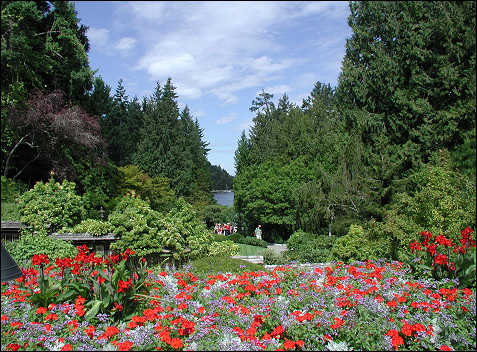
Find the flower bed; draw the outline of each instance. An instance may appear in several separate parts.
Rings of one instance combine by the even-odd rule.
[[[48,267],[47,258],[35,257],[35,265],[45,265],[45,270],[28,269],[26,278],[2,284],[1,317],[1,350],[285,350],[436,350],[476,350],[476,299],[473,290],[456,288],[456,280],[413,280],[401,262],[359,262],[349,265],[338,262],[321,269],[295,269],[289,266],[279,266],[271,271],[247,272],[236,274],[226,273],[199,277],[189,272],[159,272],[143,269],[147,276],[143,282],[132,275],[130,280],[116,278],[111,296],[120,302],[111,302],[112,310],[95,314],[90,313],[95,306],[80,295],[62,303],[42,305],[31,301],[38,293],[42,272],[54,283],[62,279],[65,268],[64,261]],[[113,278],[103,271],[104,277],[94,273],[95,265],[104,265],[92,259],[90,271],[79,273],[98,280],[104,286]],[[118,314],[130,304],[135,304],[133,313],[126,316]],[[116,263],[108,263],[110,269],[118,271],[121,259],[116,258]],[[133,287],[139,283],[146,292]],[[43,286],[45,292],[52,288]],[[83,263],[87,256],[83,251]]]

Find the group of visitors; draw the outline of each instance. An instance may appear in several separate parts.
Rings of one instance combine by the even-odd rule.
[[[223,224],[217,223],[214,228],[214,232],[218,234],[227,236],[237,232],[237,227],[235,226],[231,226],[231,223]]]

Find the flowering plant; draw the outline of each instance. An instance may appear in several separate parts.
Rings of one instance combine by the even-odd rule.
[[[79,296],[72,302],[42,306],[29,302],[27,286],[31,283],[24,277],[1,285],[1,351],[24,350],[85,350],[89,351],[164,350],[247,350],[251,351],[274,350],[388,350],[476,350],[475,327],[476,317],[475,290],[447,287],[449,280],[413,279],[409,277],[409,269],[400,262],[386,262],[381,260],[346,264],[338,262],[312,267],[279,266],[267,271],[260,270],[252,271],[193,274],[196,269],[192,266],[180,272],[144,270],[149,274],[145,284],[154,293],[135,308],[134,315],[129,319],[111,322],[109,314],[99,314],[91,321],[85,319],[84,308],[87,304],[85,298]],[[119,288],[131,290],[126,278]]]
[[[95,318],[98,313],[109,313],[115,319],[121,319],[131,314],[139,303],[138,295],[148,293],[144,284],[148,273],[144,268],[146,260],[139,260],[139,266],[136,273],[131,274],[126,265],[128,258],[135,253],[128,249],[120,254],[113,254],[104,259],[95,256],[95,252],[89,254],[89,249],[85,245],[77,247],[79,253],[73,258],[58,258],[55,262],[58,273],[45,278],[45,272],[47,273],[56,266],[52,265],[44,271],[43,265],[49,263],[48,256],[42,254],[34,256],[32,264],[41,266],[41,274],[38,282],[39,292],[37,289],[34,280],[36,272],[27,272],[33,280],[31,285],[32,301],[45,307],[50,303],[60,303],[75,300],[76,314],[88,320]],[[54,285],[50,285],[50,281],[54,279],[58,282]]]
[[[45,268],[45,265],[49,265],[49,260],[48,256],[44,254],[34,255],[32,259],[32,266],[40,266],[40,275],[39,280],[35,280],[35,277],[32,279],[38,283],[39,290],[33,290],[33,294],[31,298],[33,302],[41,306],[45,306],[54,300],[54,297],[57,296],[60,291],[60,283],[53,283],[47,275],[45,278],[45,274],[48,274],[52,267],[52,266]],[[30,272],[35,276],[39,272],[34,269]]]
[[[461,237],[458,243],[453,243],[453,239],[448,239],[444,235],[440,234],[434,237],[430,232],[426,231],[421,232],[422,242],[415,240],[408,245],[415,256],[409,263],[415,273],[426,273],[431,274],[434,279],[451,278],[458,278],[460,283],[461,287],[475,287],[476,283],[476,241],[472,237],[473,229],[468,227],[461,231]]]

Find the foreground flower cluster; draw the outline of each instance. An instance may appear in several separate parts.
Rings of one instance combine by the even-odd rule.
[[[2,282],[1,319],[1,350],[219,350],[352,350],[476,350],[476,299],[473,290],[456,288],[456,281],[413,280],[401,262],[390,263],[367,261],[346,265],[339,262],[325,266],[302,270],[282,265],[269,272],[246,272],[239,274],[226,273],[200,278],[188,272],[147,272],[148,276],[145,282],[149,292],[135,297],[141,300],[133,315],[119,321],[109,314],[101,313],[87,320],[83,311],[88,304],[82,296],[78,296],[74,301],[40,306],[31,301],[31,290],[27,286],[35,285],[34,281],[17,280],[8,284]],[[62,265],[50,269],[50,276],[61,276]],[[120,283],[125,290],[129,289],[125,283]]]

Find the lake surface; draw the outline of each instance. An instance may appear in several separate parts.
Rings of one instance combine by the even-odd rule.
[[[232,206],[233,206],[234,197],[234,193],[233,191],[231,192],[213,192],[213,195],[215,199],[219,205]]]

